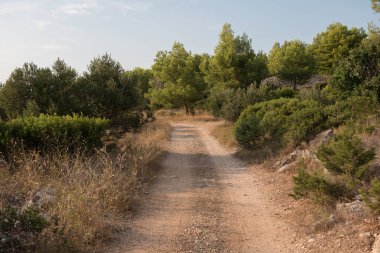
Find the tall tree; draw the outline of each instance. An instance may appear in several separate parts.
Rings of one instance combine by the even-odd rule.
[[[371,0],[373,10],[378,13],[380,13],[380,0]]]
[[[245,34],[239,36],[235,36],[230,24],[225,24],[220,35],[219,41],[214,51],[214,55],[210,60],[206,77],[206,81],[210,87],[223,88],[237,88],[241,87],[245,88],[254,82],[259,83],[267,76],[266,56],[260,51],[257,55],[252,48],[252,40]]]
[[[71,101],[70,99],[76,94],[71,94],[71,89],[75,82],[78,76],[76,70],[69,66],[62,60],[58,58],[53,64],[52,67],[53,84],[52,87],[52,99],[57,109],[57,113],[60,115],[70,114],[73,110]]]
[[[202,57],[197,55],[193,55],[187,51],[181,43],[175,42],[170,52],[162,51],[158,52],[154,64],[152,68],[155,80],[147,96],[153,106],[162,105],[168,107],[178,107],[185,106],[187,113],[194,113],[195,103],[204,97],[205,84],[200,67],[202,61]]]
[[[23,68],[17,68],[12,72],[10,76],[2,87],[0,91],[0,106],[4,109],[6,114],[9,118],[13,118],[17,117],[22,114],[26,107],[27,103],[31,98],[30,74],[28,74],[27,70],[30,66],[25,64]],[[33,65],[33,72],[36,67],[37,66]]]
[[[283,45],[278,44],[280,43],[275,43],[272,49],[269,54],[268,61],[269,59],[268,66],[271,74],[278,76],[283,79],[288,80],[293,82],[295,89],[298,82],[309,78],[314,71],[315,67],[315,62],[313,56],[306,48],[306,44],[298,40],[292,41],[285,41]]]
[[[138,99],[135,87],[130,84],[124,74],[124,71],[120,63],[113,59],[108,53],[102,56],[94,58],[88,67],[88,71],[81,77],[80,77],[72,88],[71,94],[75,93],[77,95],[73,96],[73,102],[76,106],[75,111],[91,116],[98,116],[112,119],[133,108],[137,105]]]
[[[139,101],[138,103],[139,105],[142,109],[147,108],[148,104],[144,96],[148,91],[150,87],[150,82],[153,78],[153,73],[151,69],[135,68],[135,69],[127,71],[126,70],[124,75],[125,75],[128,81],[131,86],[136,87]]]
[[[328,26],[325,32],[320,33],[313,39],[313,43],[311,44],[310,49],[313,53],[316,59],[317,65],[317,69],[319,73],[328,74],[332,74],[337,66],[338,66],[339,62],[349,55],[349,52],[353,49],[358,47],[363,39],[367,36],[363,29],[353,28],[350,29],[340,23],[336,23]]]

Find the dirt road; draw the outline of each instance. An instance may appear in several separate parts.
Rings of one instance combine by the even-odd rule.
[[[254,171],[244,166],[242,162],[233,157],[230,152],[220,146],[216,140],[210,136],[209,131],[213,123],[178,123],[172,124],[172,132],[169,151],[166,155],[161,164],[163,168],[145,196],[141,200],[136,209],[121,244],[112,252],[249,252],[266,253],[289,252],[289,246],[292,239],[285,229],[286,225],[281,223],[274,208],[272,208],[264,192],[260,190]]]

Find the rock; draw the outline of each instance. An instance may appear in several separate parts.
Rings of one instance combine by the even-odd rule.
[[[369,239],[371,237],[371,233],[369,232],[362,232],[364,233],[360,233],[359,236],[361,238],[365,238]]]
[[[293,87],[293,83],[285,80],[283,80],[277,77],[273,76],[272,77],[264,78],[266,79],[262,80],[262,85],[265,85],[272,88],[284,87]]]
[[[301,156],[303,159],[307,159],[311,158],[313,159],[317,159],[315,155],[313,154],[312,153],[310,150],[302,150],[301,152]]]
[[[375,239],[375,241],[372,247],[372,253],[380,253],[380,237],[378,234]]]
[[[46,188],[43,188],[34,194],[33,196],[26,204],[23,208],[24,210],[31,206],[36,206],[39,208],[41,208],[50,204],[55,200],[56,191],[54,188],[48,187],[44,187]]]
[[[278,171],[280,173],[282,173],[288,171],[293,168],[294,164],[295,163],[290,163],[292,164],[287,164],[281,167]]]
[[[319,134],[311,141],[310,142],[310,150],[313,152],[315,152],[318,148],[320,146],[324,143],[331,139],[333,136],[333,130],[329,129]]]
[[[329,79],[323,76],[317,75],[313,75],[308,81],[308,82],[302,85],[302,88],[311,88],[315,86],[323,86],[327,85]]]
[[[370,213],[370,209],[365,205],[365,203],[359,200],[356,200],[356,201],[348,203],[338,203],[336,206],[336,211],[340,214],[345,218],[349,218],[362,217]]]
[[[295,151],[289,154],[286,158],[286,159],[283,160],[280,165],[281,167],[291,163],[295,162],[299,156],[299,155],[303,152],[299,150],[295,150]]]
[[[276,169],[281,166],[282,161],[277,161],[273,166],[274,169]]]

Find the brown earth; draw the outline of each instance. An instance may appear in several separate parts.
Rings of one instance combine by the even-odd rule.
[[[344,238],[339,231],[323,231],[319,234],[314,231],[308,232],[308,215],[301,214],[309,210],[300,209],[300,205],[308,208],[307,203],[296,202],[288,196],[291,189],[291,176],[270,172],[247,166],[237,158],[233,156],[233,152],[221,146],[210,134],[210,130],[221,122],[178,122],[172,124],[172,133],[168,150],[161,163],[162,168],[154,181],[136,206],[116,247],[109,248],[109,252],[244,252],[265,253],[288,252],[368,252],[370,242],[356,243],[347,236],[346,240],[357,247],[348,244],[344,248]]]

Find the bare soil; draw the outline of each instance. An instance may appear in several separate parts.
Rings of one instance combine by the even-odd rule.
[[[222,147],[209,131],[221,122],[177,122],[172,124],[171,140],[166,154],[161,162],[161,169],[153,182],[135,207],[118,244],[110,248],[107,252],[241,252],[267,253],[288,252],[369,252],[373,238],[357,238],[360,231],[366,231],[370,229],[360,222],[349,223],[350,229],[343,223],[331,229],[319,231],[311,230],[311,225],[315,220],[313,206],[303,202],[297,202],[288,197],[291,190],[291,176],[262,170],[255,166],[248,166],[233,155],[233,151]]]

